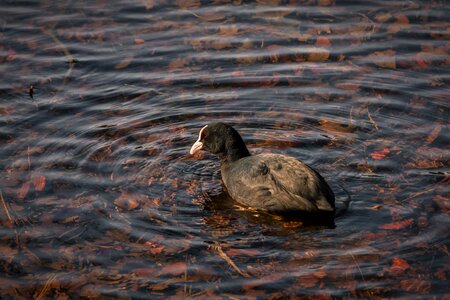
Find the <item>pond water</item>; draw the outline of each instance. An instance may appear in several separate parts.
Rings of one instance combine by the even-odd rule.
[[[88,298],[118,299],[198,298],[247,299],[316,298],[439,298],[449,294],[449,122],[449,6],[443,1],[350,1],[316,0],[204,1],[194,0],[172,1],[150,0],[98,1],[2,1],[0,5],[0,222],[0,299]],[[205,152],[199,160],[188,153],[202,126],[217,120],[232,124],[242,135],[252,153],[280,153],[297,157],[317,169],[335,190],[338,212],[334,226],[311,225],[301,220],[287,220],[239,209],[222,192],[219,161]]]

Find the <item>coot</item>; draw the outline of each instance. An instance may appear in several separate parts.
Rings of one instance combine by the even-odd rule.
[[[230,125],[218,122],[206,125],[200,130],[198,139],[190,149],[190,154],[194,154],[200,150],[205,150],[218,156],[221,163],[221,174],[223,183],[229,195],[236,201],[250,207],[265,211],[277,213],[290,213],[296,211],[318,213],[334,213],[335,208],[333,192],[322,176],[313,169],[301,161],[289,156],[277,154],[265,154],[251,155],[239,133]]]

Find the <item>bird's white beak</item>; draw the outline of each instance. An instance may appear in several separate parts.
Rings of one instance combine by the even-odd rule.
[[[202,149],[203,145],[202,141],[201,143],[202,134],[204,130],[208,125],[206,125],[200,130],[198,139],[197,140],[193,145],[190,150],[190,154],[193,155],[197,152]]]
[[[199,141],[196,141],[193,145],[190,150],[190,154],[193,155],[198,151],[202,149],[203,143]]]

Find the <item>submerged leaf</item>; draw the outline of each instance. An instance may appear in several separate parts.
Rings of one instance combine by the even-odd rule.
[[[151,10],[155,5],[155,4],[154,0],[144,0],[143,3],[145,7],[146,10]]]
[[[21,200],[25,198],[28,193],[30,186],[30,182],[27,182],[22,185],[17,194],[17,198]]]
[[[378,228],[382,229],[391,230],[396,230],[403,229],[407,227],[412,224],[413,224],[414,220],[413,218],[409,218],[409,219],[404,220],[391,223],[382,225]]]
[[[121,69],[125,68],[130,65],[130,64],[133,60],[134,59],[133,55],[131,55],[127,57],[122,60],[122,61],[115,65],[115,69]]]
[[[427,145],[432,143],[439,135],[442,129],[442,126],[438,125],[439,126],[436,126],[428,136],[426,140],[426,143]]]
[[[140,203],[146,200],[148,198],[144,195],[134,194],[123,191],[121,194],[114,202],[115,205],[123,209],[130,210],[137,209],[135,208],[139,207]]]
[[[431,285],[430,281],[418,278],[415,278],[411,279],[406,279],[401,281],[400,284],[400,288],[408,292],[412,292],[427,293],[431,290]]]
[[[187,264],[184,262],[176,262],[163,266],[163,267],[159,273],[161,275],[170,275],[177,276],[182,274],[186,271],[187,267]]]
[[[226,251],[226,253],[230,256],[238,256],[242,255],[249,256],[253,256],[260,255],[261,253],[261,251],[257,249],[240,249],[232,248]]]
[[[389,50],[381,51],[376,51],[371,54],[368,56],[373,62],[375,64],[380,67],[384,68],[395,69],[396,67],[395,51],[391,49],[387,49]]]
[[[186,10],[199,8],[201,5],[200,0],[176,0],[176,2],[178,6],[180,9],[184,9]]]
[[[309,49],[307,57],[307,60],[313,62],[321,62],[326,61],[329,59],[330,53],[328,50],[322,48],[316,47]]]
[[[387,148],[383,148],[382,150],[376,151],[370,154],[370,157],[376,160],[380,160],[385,158],[390,152],[391,151]]]
[[[410,267],[407,261],[401,258],[395,257],[392,260],[392,267],[398,268],[404,270],[409,269],[407,268],[411,268]]]
[[[238,34],[238,27],[235,25],[231,25],[233,26],[220,26],[219,29],[219,33],[217,34],[222,35],[229,36],[233,36]]]
[[[36,192],[37,191],[41,191],[45,188],[46,182],[46,178],[43,176],[39,176],[31,179],[35,187]]]
[[[323,36],[318,36],[320,37],[317,37],[315,45],[321,47],[327,47],[331,46],[331,41],[327,38]]]

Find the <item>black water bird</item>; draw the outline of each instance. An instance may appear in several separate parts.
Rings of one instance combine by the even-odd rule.
[[[334,193],[321,175],[303,162],[295,158],[279,154],[265,154],[251,155],[239,133],[229,125],[220,122],[206,125],[200,130],[198,138],[189,151],[192,155],[202,149],[218,156],[220,160],[222,181],[228,194],[236,201],[242,204],[256,209],[273,213],[289,213],[298,212],[334,214],[335,210],[335,204]]]

